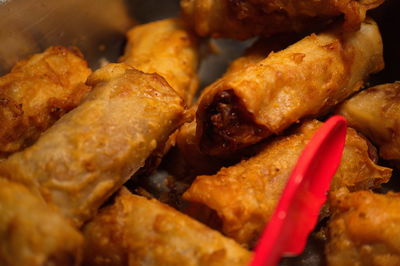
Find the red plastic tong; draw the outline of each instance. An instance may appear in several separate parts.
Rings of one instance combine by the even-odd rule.
[[[300,156],[293,170],[275,211],[264,231],[256,247],[251,266],[269,266],[276,265],[282,256],[293,256],[300,255],[304,249],[308,236],[316,225],[320,210],[326,200],[331,181],[340,163],[345,142],[347,121],[341,116],[334,116],[322,125],[317,131]]]

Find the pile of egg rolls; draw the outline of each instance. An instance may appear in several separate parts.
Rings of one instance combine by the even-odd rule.
[[[343,115],[348,121],[347,135],[342,160],[332,182],[327,201],[319,214],[326,241],[325,253],[327,265],[395,265],[400,263],[400,250],[394,236],[400,229],[400,220],[395,211],[399,195],[393,191],[382,195],[380,188],[393,177],[392,167],[400,158],[400,127],[398,123],[400,84],[394,83],[365,88],[370,76],[384,69],[383,44],[378,24],[365,13],[379,6],[383,0],[270,1],[266,0],[181,0],[182,16],[135,26],[126,33],[127,41],[124,53],[118,60],[92,72],[78,48],[55,46],[16,63],[10,72],[0,79],[0,265],[10,266],[19,265],[248,265],[262,231],[271,217],[300,154],[324,120],[335,114]],[[207,37],[243,40],[259,36],[242,56],[233,61],[219,79],[200,90],[198,73]],[[143,185],[158,170],[168,174],[159,186],[167,190],[166,194],[154,194]]]

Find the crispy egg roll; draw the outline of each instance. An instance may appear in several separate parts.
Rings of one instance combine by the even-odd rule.
[[[287,136],[278,137],[265,145],[259,154],[228,168],[223,168],[214,176],[199,176],[184,194],[182,198],[193,203],[188,212],[207,223],[219,224],[215,221],[217,217],[222,224],[221,230],[226,235],[233,238],[243,245],[253,246],[258,238],[264,227],[274,210],[288,179],[292,169],[305,146],[322,123],[315,120],[306,122],[291,134]],[[341,163],[331,185],[331,190],[335,190],[341,187],[347,187],[352,190],[365,189],[378,186],[388,181],[391,175],[391,169],[378,166],[370,157],[369,146],[366,140],[357,134],[355,130],[348,127],[345,147]]]
[[[273,134],[278,134],[292,124],[305,117],[314,117],[329,111],[333,106],[361,88],[364,80],[369,74],[381,70],[383,66],[382,43],[378,27],[372,20],[368,20],[361,25],[360,31],[349,33],[342,33],[340,27],[317,35],[313,34],[277,53],[272,53],[265,59],[235,75],[228,75],[212,84],[200,98],[197,113],[197,135],[202,151],[211,155],[225,156],[256,143]]]
[[[396,82],[391,84],[386,84],[373,87],[361,92],[340,105],[337,112],[345,117],[350,125],[370,138],[379,148],[379,153],[382,158],[389,160],[400,160],[400,82]]]
[[[198,43],[197,38],[188,30],[180,19],[167,19],[142,25],[136,26],[127,33],[127,44],[125,49],[125,53],[120,60],[127,63],[141,71],[148,73],[157,73],[166,79],[173,89],[184,99],[186,104],[190,105],[198,87],[197,69],[199,64]]]
[[[331,205],[334,213],[328,224],[328,242],[326,248],[327,265],[369,265],[373,266],[384,265],[400,265],[400,199],[400,193],[377,194],[370,191],[362,191],[350,193],[344,190],[340,190],[331,197]]]
[[[10,179],[27,184],[35,191],[39,192],[45,200],[58,206],[62,213],[78,226],[92,216],[96,210],[108,197],[125,183],[138,169],[144,165],[146,159],[157,147],[165,142],[169,136],[181,123],[184,109],[182,100],[163,78],[156,74],[146,74],[137,70],[125,63],[107,65],[93,73],[89,78],[88,83],[94,87],[91,93],[87,96],[82,104],[64,116],[42,135],[35,144],[21,152],[15,153],[6,160],[0,163],[0,174]]]
[[[223,159],[214,157],[202,152],[200,148],[198,140],[196,137],[196,131],[197,123],[195,118],[193,121],[184,124],[179,130],[176,135],[176,145],[177,149],[174,151],[175,161],[167,167],[175,174],[177,171],[179,176],[190,176],[193,174],[214,174],[224,165],[228,164],[232,161],[235,161],[233,157]],[[280,50],[288,46],[290,42],[296,39],[296,36],[290,35],[286,35],[284,36],[278,36],[271,38],[257,40],[253,45],[248,48],[242,56],[231,62],[224,76],[235,75],[255,64],[261,61],[272,52]],[[195,106],[190,110],[195,113],[197,106]],[[207,93],[205,90],[203,93]]]
[[[247,265],[250,259],[251,253],[232,240],[168,206],[154,199],[148,199],[123,191],[116,199],[114,204],[101,210],[97,216],[85,226],[83,231],[85,236],[84,265],[108,265],[113,266],[124,265],[167,265],[227,265],[231,266],[238,265]]]
[[[82,257],[83,238],[81,234],[72,227],[65,218],[45,204],[45,202],[36,196],[27,188],[19,184],[0,178],[0,265],[5,266],[23,266],[21,265],[36,266],[56,265],[65,266],[80,265]]]
[[[66,48],[61,46],[49,47],[45,52],[31,56],[30,58],[20,61],[14,66],[9,74],[0,77],[0,157],[5,157],[14,152],[18,151],[35,142],[42,132],[48,128],[63,115],[78,105],[90,89],[85,83],[91,72],[83,56],[77,48]]]
[[[357,30],[361,23],[365,19],[367,11],[376,7],[383,3],[385,0],[321,0],[317,1],[313,0],[239,0],[181,0],[181,6],[185,19],[195,30],[201,36],[209,36],[217,38],[230,38],[242,40],[250,38],[259,35],[268,36],[279,33],[292,32],[300,32],[317,26],[323,24],[329,23],[332,19],[340,16],[344,16],[345,20],[344,26],[346,30]]]

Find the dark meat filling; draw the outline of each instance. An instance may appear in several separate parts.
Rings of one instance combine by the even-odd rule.
[[[246,147],[258,142],[269,135],[269,131],[264,127],[255,123],[253,115],[247,111],[240,99],[234,94],[233,90],[220,91],[215,97],[214,101],[208,108],[206,112],[207,119],[204,123],[204,131],[201,141],[201,145],[203,152],[213,155],[229,155],[230,152]]]

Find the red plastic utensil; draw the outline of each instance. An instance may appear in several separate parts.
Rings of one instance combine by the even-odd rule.
[[[340,163],[345,142],[347,121],[341,116],[335,116],[331,118],[319,128],[300,156],[293,170],[278,204],[273,215],[263,233],[256,247],[251,266],[269,266],[276,265],[282,256],[295,256],[301,254],[306,244],[307,238],[317,223],[319,212],[326,200],[331,181]]]

